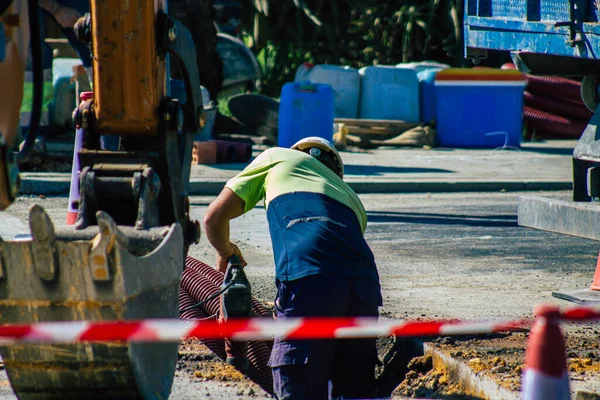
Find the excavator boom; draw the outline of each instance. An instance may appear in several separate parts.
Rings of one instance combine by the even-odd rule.
[[[74,28],[79,40],[89,43],[93,58],[93,97],[81,103],[74,113],[74,122],[83,132],[83,144],[79,155],[79,203],[76,225],[56,228],[41,206],[33,206],[29,214],[31,234],[30,239],[0,242],[0,323],[32,323],[44,321],[117,320],[178,317],[179,281],[188,247],[200,239],[200,224],[190,219],[188,193],[193,135],[203,127],[204,117],[194,42],[187,28],[168,14],[166,0],[91,0],[91,12],[79,20]],[[11,385],[20,399],[132,398],[167,399],[173,381],[178,344],[96,343],[92,344],[54,345],[19,344],[0,348]],[[186,88],[186,104],[169,97],[169,60],[172,56],[178,60]],[[102,149],[100,137],[105,135],[119,135],[119,148],[115,151]],[[0,160],[0,188],[7,189],[6,157]],[[14,190],[0,195],[0,206],[6,207],[15,197]],[[7,155],[8,147],[3,143],[3,154]]]

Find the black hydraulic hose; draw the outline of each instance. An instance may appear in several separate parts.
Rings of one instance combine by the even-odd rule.
[[[197,308],[210,301],[216,298],[223,293],[232,286],[234,282],[233,281],[227,284],[227,285],[211,296],[193,305],[192,305],[180,310],[180,314],[181,314],[187,311]]]
[[[30,40],[33,80],[33,99],[28,133],[24,143],[17,156],[17,161],[23,161],[28,158],[34,146],[40,124],[42,110],[43,92],[43,70],[42,47],[42,38],[40,26],[40,19],[39,0],[28,0],[28,17],[30,33]]]

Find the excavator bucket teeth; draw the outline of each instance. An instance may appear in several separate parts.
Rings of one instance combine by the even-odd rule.
[[[47,321],[137,320],[151,318],[177,318],[179,284],[184,262],[182,229],[178,224],[142,231],[127,227],[118,227],[106,213],[97,213],[98,226],[79,231],[72,230],[56,231],[46,212],[38,205],[30,209],[31,240],[0,242],[0,323],[33,323]],[[55,399],[167,399],[173,382],[177,357],[177,343],[108,342],[104,343],[41,344],[19,343],[0,347],[10,384],[20,400]]]

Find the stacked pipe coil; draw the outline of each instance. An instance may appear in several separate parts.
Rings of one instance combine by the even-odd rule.
[[[561,100],[554,97],[548,97],[540,94],[532,93],[529,91],[524,92],[524,101],[527,107],[539,110],[544,110],[555,115],[561,115],[567,118],[575,120],[588,120],[592,117],[593,113],[586,107],[582,103],[578,104],[574,102]]]
[[[224,278],[224,274],[200,261],[188,256],[186,260],[186,266],[182,274],[180,292],[180,310],[205,300],[217,293]],[[272,348],[272,341],[249,341],[248,346],[248,358],[250,366],[248,373],[249,378],[258,384],[268,393],[273,394],[273,385],[271,369],[267,364]],[[203,319],[208,318],[217,319],[220,311],[219,296],[199,307],[183,312],[180,317],[184,319]],[[224,340],[212,340],[200,339],[204,344],[219,357],[224,360],[226,356]],[[252,298],[252,308],[255,317],[271,317],[271,314],[265,306],[256,299]]]
[[[528,131],[526,139],[531,139],[534,134],[536,138],[579,138],[583,132],[593,114],[584,104],[581,98],[581,82],[565,78],[552,76],[540,76],[528,75],[526,91],[524,93],[524,102],[523,119]],[[503,64],[502,69],[516,69],[512,63]]]
[[[545,95],[551,97],[565,97],[581,103],[580,86],[581,86],[580,82],[565,78],[553,76],[540,76],[528,75],[527,80],[528,82],[527,87],[528,91]]]
[[[571,119],[525,106],[523,114],[526,122],[538,132],[547,132],[553,134],[553,138],[579,138],[585,128],[586,128],[587,122]]]

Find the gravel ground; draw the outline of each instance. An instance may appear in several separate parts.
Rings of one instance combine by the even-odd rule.
[[[571,290],[589,287],[593,275],[599,248],[599,242],[520,227],[516,220],[516,199],[521,193],[499,193],[486,193],[365,195],[361,197],[368,211],[370,223],[366,235],[378,262],[384,297],[383,317],[417,319],[457,318],[467,320],[477,320],[493,318],[517,318],[531,316],[533,307],[540,303],[551,303],[565,307],[572,304],[551,298],[551,292],[557,290]],[[526,333],[492,337],[441,339],[433,344],[439,349],[466,363],[477,373],[491,377],[507,388],[518,390],[526,340]],[[264,209],[260,207],[232,222],[232,238],[240,247],[250,265],[246,270],[252,285],[254,296],[268,303],[274,299],[273,262]],[[171,398],[192,398],[200,393],[209,398],[249,398],[266,395],[247,381],[234,379],[221,381],[218,374],[203,372],[202,368],[221,364],[220,360],[201,358],[202,363],[196,360],[179,360],[189,364],[178,371]],[[597,324],[564,326],[569,352],[569,362],[572,390],[597,389],[600,385]],[[401,367],[398,371],[396,396],[456,396],[451,398],[472,398],[439,371],[427,368],[428,362],[415,361],[406,381],[400,385]],[[57,225],[66,219],[66,198],[20,198],[7,212],[0,212],[0,233],[6,240],[27,230],[26,219],[28,206],[35,201],[45,207]],[[189,249],[191,255],[209,264],[213,263],[214,253],[204,238],[200,244]],[[191,201],[193,218],[201,219],[212,197],[193,197]],[[571,196],[568,192],[534,193],[546,197],[567,199]],[[385,358],[389,343],[381,340],[380,357]],[[182,346],[180,353],[191,351]]]

